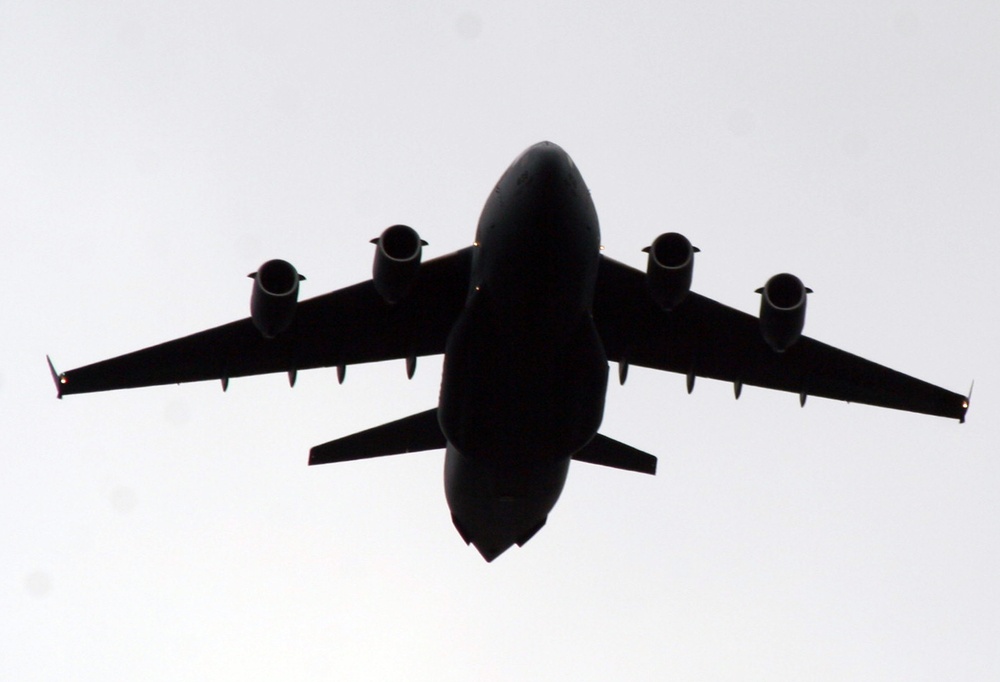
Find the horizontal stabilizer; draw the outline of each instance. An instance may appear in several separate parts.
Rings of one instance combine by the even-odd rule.
[[[309,465],[313,465],[348,461],[436,449],[446,448],[446,440],[439,426],[436,408],[430,410],[407,417],[313,447],[310,451]]]
[[[574,460],[631,471],[655,475],[657,463],[657,457],[605,436],[597,434],[588,445],[572,456]]]

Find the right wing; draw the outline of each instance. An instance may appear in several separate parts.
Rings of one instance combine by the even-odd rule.
[[[690,383],[698,376],[735,383],[738,395],[743,384],[796,393],[803,402],[808,395],[965,420],[968,398],[805,336],[783,353],[774,352],[763,340],[758,318],[692,292],[672,312],[663,312],[646,292],[646,274],[612,259],[601,257],[593,314],[609,360],[686,374]]]
[[[370,280],[298,303],[291,327],[274,339],[265,339],[248,318],[59,374],[53,369],[59,396],[72,394],[216,379],[225,382],[235,377],[278,372],[294,373],[299,370],[438,354],[443,353],[448,334],[464,306],[469,284],[472,247],[422,263],[412,291],[404,300],[390,306],[379,296]]]

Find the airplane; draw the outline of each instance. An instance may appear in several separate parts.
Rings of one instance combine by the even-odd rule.
[[[59,374],[48,360],[59,398],[71,394],[218,379],[225,390],[230,378],[286,371],[293,387],[299,370],[335,366],[341,383],[348,364],[403,359],[412,378],[418,357],[444,354],[441,387],[437,407],[311,448],[310,466],[444,448],[445,495],[456,530],[488,563],[515,544],[522,546],[542,528],[562,492],[572,460],[654,475],[657,458],[600,433],[611,361],[618,364],[618,380],[624,384],[630,364],[684,374],[689,393],[697,376],[730,382],[738,399],[745,384],[809,396],[815,396],[964,420],[970,399],[802,335],[809,289],[795,276],[784,272],[769,279],[761,289],[759,318],[691,292],[695,247],[681,233],[661,233],[649,247],[645,273],[602,255],[597,212],[580,171],[567,153],[553,142],[540,142],[518,155],[486,199],[472,245],[422,263],[424,242],[412,227],[394,224],[377,237],[372,279],[298,303],[301,274],[286,260],[270,260],[252,274],[251,317]]]

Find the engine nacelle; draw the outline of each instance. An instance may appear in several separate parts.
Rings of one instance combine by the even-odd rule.
[[[283,260],[275,259],[268,261],[261,265],[257,272],[248,275],[254,282],[251,298],[251,317],[255,326],[265,338],[273,338],[287,329],[293,320],[299,291],[299,282],[304,279],[291,264]]]
[[[380,236],[371,242],[377,245],[373,267],[373,283],[378,293],[387,303],[394,304],[406,297],[412,287],[418,273],[422,254],[422,247],[428,243],[422,240],[414,229],[405,225],[394,225],[385,229]]]
[[[667,311],[671,310],[680,304],[689,292],[692,281],[694,253],[700,252],[686,237],[678,233],[663,233],[655,239],[652,245],[643,250],[649,254],[647,262],[647,288],[652,298],[660,308]]]
[[[761,294],[760,321],[761,333],[767,344],[776,352],[784,352],[798,340],[804,327],[806,310],[807,296],[812,290],[804,286],[799,278],[786,272],[771,277],[763,288],[756,290]]]

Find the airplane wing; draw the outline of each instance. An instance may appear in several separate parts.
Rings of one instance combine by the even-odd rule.
[[[696,376],[733,382],[738,396],[743,384],[797,393],[802,401],[809,395],[959,419],[963,421],[969,403],[967,398],[804,336],[783,353],[774,352],[763,340],[757,318],[692,292],[672,312],[663,312],[648,296],[644,272],[602,256],[595,295],[593,314],[609,360],[688,375],[689,387]]]
[[[229,378],[276,372],[289,372],[291,377],[299,370],[438,354],[443,353],[449,331],[464,305],[470,276],[471,247],[422,263],[412,292],[403,300],[390,306],[380,297],[370,280],[298,303],[291,327],[274,339],[265,339],[248,318],[59,374],[53,371],[60,397],[71,394],[216,379],[227,383]]]

